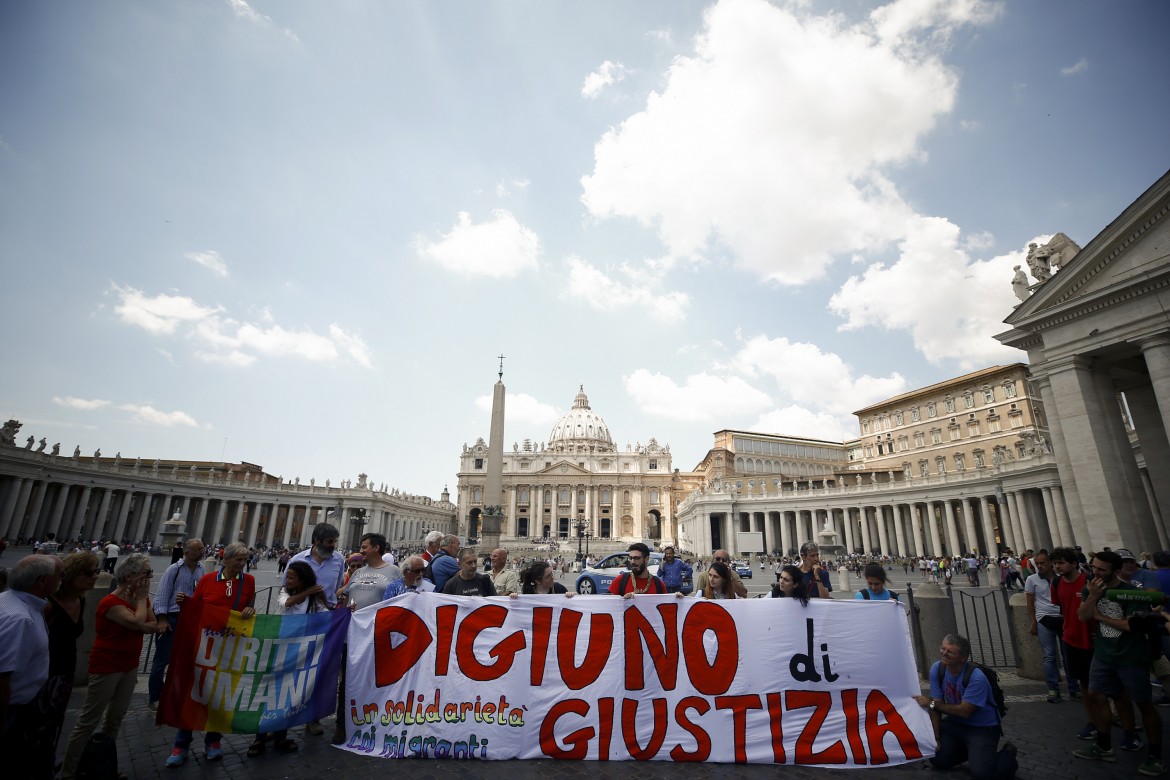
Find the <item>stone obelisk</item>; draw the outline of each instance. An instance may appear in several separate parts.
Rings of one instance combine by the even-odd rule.
[[[484,495],[484,509],[480,542],[480,549],[487,551],[496,549],[499,545],[501,530],[504,520],[504,504],[502,470],[505,405],[505,387],[502,381],[502,371],[504,356],[500,355],[500,367],[497,382],[494,386]]]

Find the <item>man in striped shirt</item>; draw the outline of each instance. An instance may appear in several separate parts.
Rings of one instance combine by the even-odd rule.
[[[166,621],[171,629],[154,637],[154,656],[148,683],[148,706],[151,711],[156,711],[162,690],[180,610],[180,604],[193,593],[198,582],[205,574],[201,561],[205,551],[205,544],[199,539],[189,539],[184,546],[182,558],[167,569],[160,579],[158,589],[154,597],[153,607],[159,623]]]

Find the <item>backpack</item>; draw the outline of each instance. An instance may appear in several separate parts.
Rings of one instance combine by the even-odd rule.
[[[968,685],[974,670],[979,669],[987,679],[992,696],[992,702],[998,718],[1002,719],[1007,713],[1008,709],[1003,691],[999,683],[998,673],[988,667],[976,662],[968,660],[963,673],[962,680],[964,691]],[[940,662],[938,674],[940,690],[944,687],[945,669]]]
[[[863,600],[871,600],[870,590],[867,588],[860,590]],[[891,590],[887,589],[890,594],[892,600],[899,602],[901,601],[897,593]]]
[[[450,555],[445,550],[441,549],[428,563],[423,572],[422,577],[428,580],[434,585],[435,579],[434,581],[433,567],[435,562],[445,555]]]
[[[649,592],[663,595],[666,591],[661,579],[653,575],[650,575]],[[628,571],[622,573],[618,578],[618,589],[619,593],[624,594],[630,578],[633,575]]]

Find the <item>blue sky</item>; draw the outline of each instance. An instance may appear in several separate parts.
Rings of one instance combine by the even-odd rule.
[[[125,457],[248,460],[288,479],[353,479],[360,472],[409,492],[436,495],[455,478],[461,446],[487,434],[490,392],[502,351],[509,397],[505,442],[545,439],[582,384],[620,446],[657,438],[685,471],[701,460],[718,428],[743,428],[840,440],[857,434],[852,411],[886,397],[988,365],[1026,359],[992,340],[1015,301],[1009,281],[1029,242],[1061,231],[1083,245],[1170,167],[1167,2],[808,1],[515,2],[12,2],[0,3],[0,325],[7,337],[0,414],[24,421],[23,435]]]

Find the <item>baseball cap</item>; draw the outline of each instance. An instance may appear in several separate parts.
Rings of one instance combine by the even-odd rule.
[[[1122,560],[1137,560],[1137,559],[1133,552],[1128,549],[1124,548],[1120,548],[1114,551]]]

